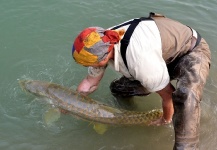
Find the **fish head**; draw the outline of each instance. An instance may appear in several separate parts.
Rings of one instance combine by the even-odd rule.
[[[22,89],[26,91],[35,95],[46,96],[46,92],[49,85],[49,83],[36,80],[22,80],[20,81],[19,82],[19,83]]]

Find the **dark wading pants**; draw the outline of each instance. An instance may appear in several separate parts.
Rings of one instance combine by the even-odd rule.
[[[173,63],[168,65],[168,69],[170,74],[171,79],[177,79],[177,85],[176,89],[173,93],[172,97],[173,99],[174,109],[173,122],[175,133],[175,141],[174,150],[199,150],[199,144],[200,110],[200,103],[202,96],[204,86],[206,82],[207,77],[209,73],[210,61],[210,51],[208,45],[203,38],[199,45],[182,57]]]
[[[172,97],[173,97],[174,110],[175,110],[173,117],[173,122],[175,134],[175,139],[174,150],[199,150],[199,138],[200,116],[200,103],[202,96],[203,89],[209,72],[210,58],[210,51],[208,46],[204,39],[202,39],[199,45],[180,58],[176,60],[167,66],[171,79],[171,80],[176,79],[177,81],[176,89],[173,93]],[[131,81],[123,77],[119,80],[113,81],[110,86],[111,91],[113,95],[118,96],[130,96],[139,95],[137,96],[147,95],[148,93],[146,90],[142,91],[143,87],[136,81]]]

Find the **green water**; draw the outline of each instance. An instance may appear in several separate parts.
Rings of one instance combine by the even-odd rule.
[[[135,17],[147,16],[150,11],[158,12],[184,23],[199,31],[209,44],[212,52],[212,64],[210,74],[203,95],[200,140],[200,148],[210,150],[216,149],[217,131],[217,116],[217,78],[216,74],[217,70],[216,48],[217,30],[217,9],[217,0],[181,0],[148,1],[142,0],[91,0],[13,0],[1,0],[0,3],[0,115],[0,149],[3,150],[109,150],[167,150],[172,149],[174,138],[172,126],[160,127],[125,127],[111,128],[103,135],[99,135],[92,129],[92,125],[88,123],[66,115],[62,115],[59,120],[49,127],[44,122],[43,115],[50,107],[33,96],[25,94],[19,87],[17,83],[19,79],[34,79],[50,81],[74,88],[78,85],[87,72],[85,68],[75,64],[71,56],[71,46],[76,35],[84,28],[90,26],[101,26],[106,28]],[[119,107],[119,105],[109,91],[109,83],[114,79],[120,76],[112,70],[108,69],[105,76],[102,81],[98,90],[90,96],[93,98],[108,104]],[[143,111],[160,107],[160,99],[155,94],[145,98],[140,98],[136,97],[129,100],[132,105],[133,109]]]

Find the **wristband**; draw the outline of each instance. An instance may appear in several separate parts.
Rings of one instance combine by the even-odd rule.
[[[88,67],[88,75],[92,77],[97,77],[103,73],[104,73],[105,69],[105,67]]]

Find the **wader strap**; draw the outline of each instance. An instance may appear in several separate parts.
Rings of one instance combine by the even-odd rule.
[[[112,28],[112,30],[119,28],[126,25],[130,24],[130,25],[124,35],[123,39],[121,41],[121,48],[120,46],[121,54],[122,58],[127,69],[129,70],[128,67],[126,59],[126,51],[130,41],[130,39],[137,25],[142,21],[149,20],[153,20],[153,19],[149,17],[150,18],[140,17],[142,18],[132,20],[128,22],[122,24]]]
[[[123,59],[125,65],[128,70],[128,65],[126,59],[126,51],[130,41],[130,36],[131,38],[132,34],[136,27],[139,23],[141,20],[139,19],[134,19],[134,21],[135,22],[131,23],[126,32],[124,35],[123,39],[121,41],[121,55]]]
[[[193,49],[197,46],[198,46],[201,40],[201,36],[196,30],[197,34],[197,38],[195,46],[194,45]]]
[[[196,47],[198,46],[201,41],[201,37],[202,38],[200,34],[195,30],[188,26],[191,30],[193,35],[193,37],[197,38],[196,39],[196,42],[194,48],[193,46],[192,50]]]

